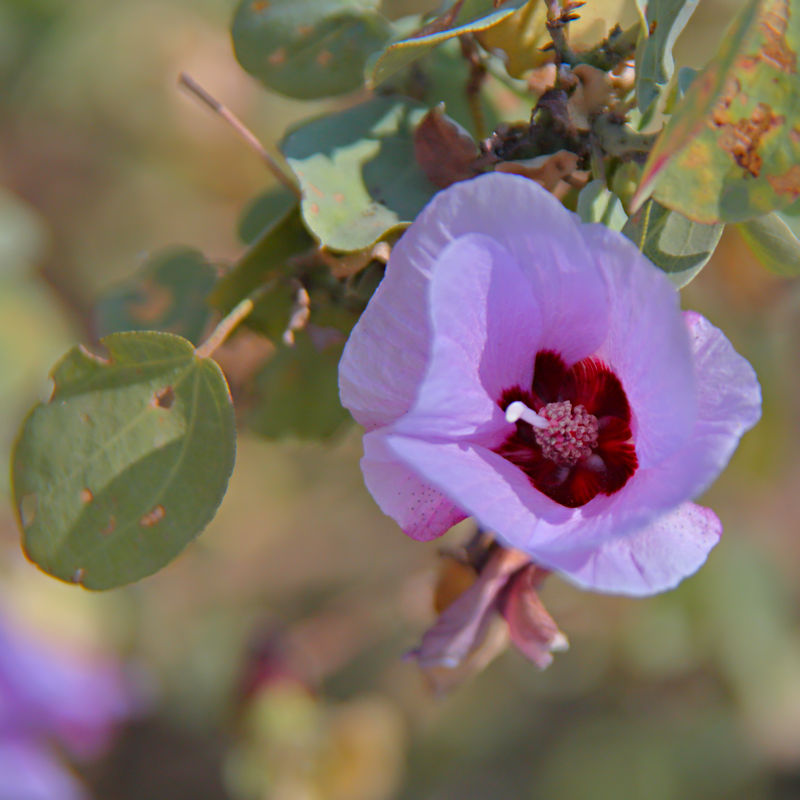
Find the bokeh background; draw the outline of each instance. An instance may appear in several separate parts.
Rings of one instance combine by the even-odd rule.
[[[730,231],[712,261],[683,294],[685,307],[697,309],[721,326],[758,372],[764,392],[764,419],[743,441],[729,468],[703,500],[722,517],[726,534],[704,568],[672,593],[640,601],[582,593],[554,577],[542,597],[572,645],[542,674],[513,651],[444,699],[432,699],[414,666],[401,659],[432,620],[431,596],[439,545],[410,542],[373,504],[360,480],[360,435],[353,425],[329,443],[265,442],[243,432],[231,487],[213,524],[175,562],[156,576],[117,591],[97,595],[48,579],[22,557],[7,485],[0,488],[0,613],[64,649],[112,654],[134,667],[147,702],[98,762],[71,765],[98,800],[356,800],[520,797],[547,800],[787,800],[800,797],[800,398],[800,284],[773,276],[756,264],[735,232]],[[157,249],[172,243],[192,245],[220,263],[237,257],[236,220],[248,201],[271,184],[260,163],[221,122],[176,88],[177,73],[185,69],[244,118],[266,143],[275,143],[290,122],[316,114],[320,106],[270,96],[235,64],[227,32],[232,0],[0,0],[0,443],[5,454],[29,405],[48,394],[47,374],[54,361],[76,341],[91,341],[91,304]],[[704,0],[676,52],[680,65],[700,66],[712,53],[738,1]],[[244,699],[255,669],[261,677],[261,692]],[[414,4],[397,1],[388,10],[409,12]],[[453,543],[470,532],[462,528],[448,535]]]

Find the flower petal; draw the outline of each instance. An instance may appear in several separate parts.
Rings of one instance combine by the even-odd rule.
[[[482,527],[495,533],[505,545],[522,550],[544,567],[554,566],[550,554],[558,554],[604,542],[609,536],[626,533],[647,522],[658,514],[648,508],[636,514],[624,507],[621,513],[596,513],[595,506],[613,498],[599,497],[579,508],[568,508],[558,504],[532,486],[526,474],[508,460],[482,446],[469,442],[428,441],[394,434],[388,429],[385,441],[387,448],[425,480],[437,488],[467,514],[475,517]]]
[[[535,565],[530,564],[511,579],[501,601],[501,612],[508,623],[510,636],[517,649],[538,667],[543,670],[553,661],[552,653],[569,649],[567,640],[543,605],[536,590],[543,579],[548,573]]]
[[[424,634],[421,644],[412,654],[423,668],[442,666],[454,669],[480,646],[487,632],[493,614],[497,613],[497,600],[509,577],[528,562],[528,557],[519,551],[498,548],[492,555],[474,583],[440,614],[435,624]]]
[[[552,566],[582,588],[607,593],[644,596],[674,588],[682,580],[696,571],[705,561],[709,552],[718,543],[722,530],[721,523],[712,510],[690,503],[685,503],[637,532],[611,539],[604,544],[589,551],[569,553],[553,559]]]
[[[689,332],[697,387],[697,418],[690,441],[674,455],[650,469],[639,469],[623,490],[613,497],[627,504],[666,509],[702,494],[719,475],[730,459],[742,435],[759,420],[761,411],[761,394],[756,374],[748,362],[736,352],[722,332],[697,313],[684,311],[683,318]]]
[[[549,332],[545,346],[560,353],[569,364],[591,354],[601,343],[608,327],[606,286],[602,275],[596,268],[581,233],[585,227],[550,194],[529,179],[507,174],[489,174],[455,184],[434,197],[394,247],[383,279],[350,336],[340,364],[340,398],[359,423],[370,429],[388,424],[410,409],[429,363],[431,332],[427,303],[428,283],[440,254],[451,241],[471,233],[483,233],[504,243],[526,275],[543,313],[543,328]]]
[[[429,369],[422,383],[417,401],[409,413],[397,421],[396,429],[415,436],[478,437],[485,442],[499,443],[512,429],[497,401],[509,386],[529,386],[533,375],[534,358],[541,333],[539,307],[523,274],[515,264],[511,254],[485,235],[472,234],[457,239],[443,251],[436,265],[430,287],[430,309],[433,328],[433,348]]]
[[[366,486],[383,512],[394,519],[407,535],[419,541],[427,541],[441,536],[454,525],[464,519],[465,515],[438,490],[421,480],[417,473],[398,460],[394,453],[386,449],[384,432],[374,431],[364,436],[364,457],[360,460]]]
[[[696,417],[695,380],[688,335],[678,312],[678,294],[664,274],[652,264],[625,238],[601,225],[585,225],[582,231],[598,267],[606,277],[609,289],[609,334],[595,355],[611,366],[621,383],[634,417],[633,431],[640,468],[652,466],[675,452],[689,440]]]

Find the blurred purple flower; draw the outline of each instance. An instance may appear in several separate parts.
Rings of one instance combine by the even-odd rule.
[[[69,800],[86,797],[85,792],[51,749],[54,744],[79,760],[98,756],[108,744],[116,725],[135,711],[138,704],[131,686],[116,663],[102,658],[82,658],[38,641],[0,617],[0,800]]]
[[[753,370],[719,331],[698,314],[680,312],[674,286],[625,237],[602,226],[585,224],[532,181],[517,176],[493,174],[456,184],[436,196],[395,246],[383,280],[350,337],[339,368],[342,402],[365,428],[363,468],[366,485],[382,509],[416,540],[434,539],[466,516],[473,516],[506,545],[526,552],[536,564],[558,571],[582,587],[604,592],[644,595],[671,588],[701,565],[722,532],[715,513],[688,501],[706,489],[725,466],[742,436],[760,417],[760,389]]]

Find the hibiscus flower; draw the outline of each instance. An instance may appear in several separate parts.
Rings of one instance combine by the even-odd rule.
[[[642,596],[670,588],[699,567],[721,535],[721,523],[712,511],[690,502],[707,488],[726,465],[743,433],[760,419],[760,390],[754,371],[719,330],[698,314],[680,312],[675,287],[625,237],[600,225],[586,224],[535,183],[518,175],[490,174],[456,184],[436,196],[395,246],[383,280],[349,338],[340,365],[341,401],[366,430],[362,466],[366,485],[382,510],[416,540],[432,540],[469,515],[507,546],[525,552],[536,565],[558,572],[583,588]]]

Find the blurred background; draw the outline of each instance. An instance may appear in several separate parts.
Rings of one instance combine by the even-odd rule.
[[[726,533],[704,568],[672,593],[640,601],[586,594],[553,577],[543,589],[544,602],[572,644],[543,674],[513,651],[445,698],[433,700],[414,665],[401,660],[433,619],[431,597],[440,543],[422,545],[407,539],[373,504],[360,478],[360,433],[351,425],[329,444],[270,443],[243,433],[231,486],[218,515],[204,534],[162,573],[122,590],[97,595],[56,582],[24,561],[6,484],[0,491],[0,615],[63,651],[112,656],[134,669],[143,703],[99,759],[69,765],[96,800],[351,800],[477,798],[707,800],[800,798],[800,369],[800,284],[771,275],[755,263],[736,233],[729,232],[706,270],[684,292],[684,306],[705,313],[755,366],[764,391],[764,416],[703,502],[720,514]],[[28,407],[49,394],[47,371],[71,345],[91,339],[90,311],[95,300],[165,244],[189,244],[221,263],[241,253],[235,222],[247,202],[271,184],[260,163],[221,122],[176,88],[178,71],[186,70],[243,118],[265,143],[275,143],[290,123],[313,115],[321,107],[272,96],[239,69],[227,34],[232,0],[156,0],[135,3],[94,0],[0,0],[0,442],[6,454]],[[680,65],[699,66],[709,57],[739,2],[705,0],[675,51]],[[463,527],[447,536],[454,543],[470,532]],[[397,0],[394,11],[413,9]]]

